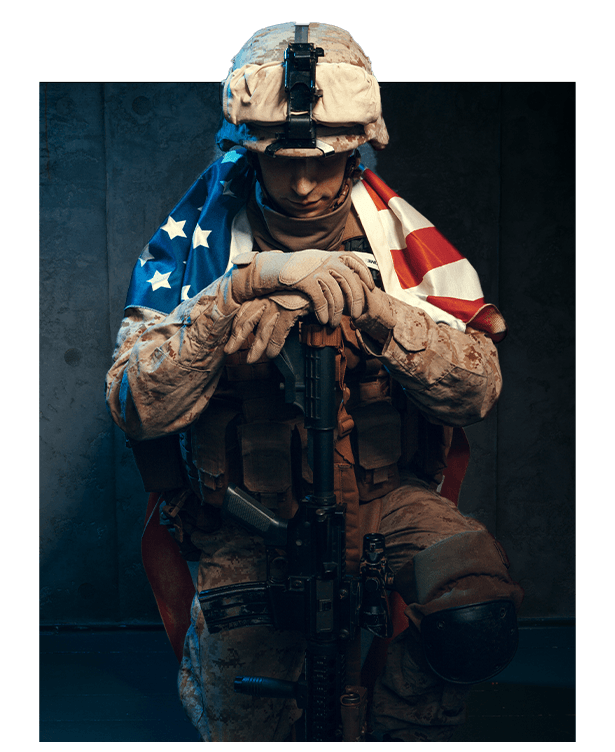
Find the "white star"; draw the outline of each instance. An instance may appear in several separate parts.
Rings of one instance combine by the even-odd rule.
[[[186,220],[181,221],[177,222],[169,215],[167,222],[161,229],[166,231],[171,239],[173,239],[177,236],[183,237],[187,237],[183,231]]]
[[[230,190],[229,186],[232,181],[228,180],[230,181],[219,181],[220,183],[223,187],[223,191],[222,196],[227,195],[235,197],[234,196],[236,195]]]
[[[193,238],[192,247],[195,248],[202,245],[203,246],[209,248],[208,243],[208,237],[212,231],[210,230],[203,230],[197,223],[195,230],[193,234]]]
[[[152,284],[152,291],[154,291],[161,287],[172,288],[168,281],[168,277],[170,276],[171,272],[162,274],[156,269],[154,276],[150,279],[146,281]]]
[[[181,296],[181,300],[186,300],[189,298],[188,291],[190,289],[191,285],[187,285],[182,287]]]
[[[228,151],[224,156],[221,163],[231,162],[235,163],[242,157],[241,153],[237,151]]]
[[[154,257],[149,251],[149,242],[144,248],[139,258],[142,267],[149,260],[154,259]]]

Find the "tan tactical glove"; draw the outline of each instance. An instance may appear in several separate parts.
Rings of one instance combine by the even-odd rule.
[[[365,299],[365,290],[374,290],[374,284],[371,274],[365,264],[351,253],[314,250],[306,250],[290,253],[284,253],[280,251],[256,252],[247,252],[234,259],[235,266],[230,273],[231,293],[235,302],[240,303],[279,291],[296,291],[304,293],[310,299],[313,310],[319,322],[334,327],[339,326],[344,309],[353,317],[359,316],[363,310]]]
[[[366,287],[364,290],[365,308],[357,317],[351,317],[355,327],[370,336],[381,344],[385,343],[396,322],[396,317],[393,303],[389,295],[377,287],[371,290]]]
[[[279,293],[263,298],[258,298],[244,302],[233,320],[231,337],[223,349],[227,355],[237,351],[251,332],[255,330],[255,340],[247,354],[247,363],[255,363],[265,351],[267,358],[275,358],[282,349],[288,334],[298,318],[305,315],[310,310],[310,300],[305,294],[293,292],[294,293]]]

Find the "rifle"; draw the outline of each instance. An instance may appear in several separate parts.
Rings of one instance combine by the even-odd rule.
[[[275,361],[285,380],[285,401],[301,407],[309,439],[308,456],[313,472],[313,492],[302,500],[294,517],[289,520],[279,518],[241,489],[229,485],[221,512],[251,532],[262,536],[267,547],[267,578],[265,582],[244,583],[202,591],[198,598],[210,633],[250,625],[269,625],[275,628],[302,631],[306,638],[305,668],[298,683],[263,677],[236,677],[233,688],[237,692],[259,696],[293,698],[303,710],[305,741],[361,741],[365,731],[366,693],[356,676],[346,676],[346,657],[362,627],[380,637],[390,637],[392,630],[385,591],[392,578],[386,562],[384,536],[377,534],[364,535],[360,574],[352,575],[345,571],[345,506],[336,502],[333,475],[334,428],[338,417],[335,399],[335,355],[341,340],[341,329],[327,330],[301,323],[299,336],[291,332],[282,351]]]

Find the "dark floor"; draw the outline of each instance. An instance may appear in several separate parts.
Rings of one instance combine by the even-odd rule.
[[[162,629],[46,629],[40,631],[40,742],[199,742],[196,732],[185,717],[176,692],[177,663]],[[470,696],[467,721],[454,740],[460,742],[575,742],[574,629],[572,625],[547,623],[522,626],[518,653],[510,666],[493,681],[476,685]]]

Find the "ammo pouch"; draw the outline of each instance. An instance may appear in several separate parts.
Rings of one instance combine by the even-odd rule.
[[[261,420],[239,426],[238,430],[243,464],[243,481],[247,490],[257,494],[268,494],[283,493],[290,488],[292,481],[291,454],[291,442],[292,428],[290,423]]]
[[[384,495],[398,486],[399,480],[398,462],[401,456],[401,415],[388,400],[359,405],[353,409],[351,415],[355,425],[352,439],[356,462],[355,469],[360,502],[366,502]]]

